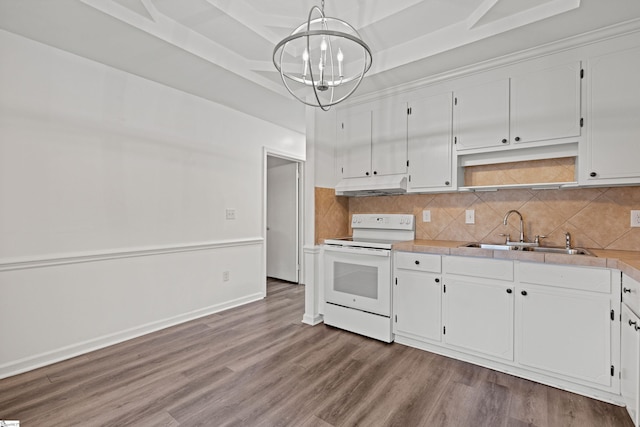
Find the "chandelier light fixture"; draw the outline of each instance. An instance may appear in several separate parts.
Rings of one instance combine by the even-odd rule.
[[[324,9],[324,0],[321,1],[321,8],[313,5],[308,16],[308,20],[295,29],[292,33],[277,44],[273,53],[273,61],[287,90],[297,99],[307,105],[320,108],[326,112],[334,105],[348,98],[359,86],[366,72],[370,69],[372,62],[371,50],[352,26],[346,22],[339,19],[325,16]]]

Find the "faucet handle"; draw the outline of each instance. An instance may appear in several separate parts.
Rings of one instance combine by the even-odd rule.
[[[540,244],[538,243],[540,243],[540,239],[548,238],[547,237],[546,235],[535,235],[534,243]]]
[[[499,236],[507,237],[506,238],[506,242],[505,242],[506,244],[510,243],[510,234],[508,233],[504,234],[506,233],[500,233]]]

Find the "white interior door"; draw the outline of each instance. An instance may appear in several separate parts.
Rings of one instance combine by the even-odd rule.
[[[299,250],[298,245],[298,163],[275,158],[268,157],[267,184],[267,236],[266,240],[267,254],[267,276],[292,282],[298,283]]]

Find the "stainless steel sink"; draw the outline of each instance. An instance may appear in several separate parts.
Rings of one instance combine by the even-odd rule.
[[[582,248],[571,248],[569,249],[561,247],[529,247],[524,250],[539,252],[550,253],[556,253],[574,255],[580,255],[595,256],[586,249]]]
[[[470,243],[460,246],[463,247],[478,248],[494,250],[513,250],[537,252],[548,253],[555,253],[573,255],[578,255],[595,256],[585,248],[573,248],[569,249],[562,247],[525,246],[519,246],[516,244],[505,245],[507,244],[492,244],[473,242],[475,243]]]

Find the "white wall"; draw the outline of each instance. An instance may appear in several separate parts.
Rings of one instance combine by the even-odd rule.
[[[264,145],[298,158],[305,157],[305,136],[182,92],[0,30],[0,279],[0,378],[91,349],[264,296],[263,233],[263,149]],[[225,208],[237,209],[235,221],[225,220]],[[230,271],[230,281],[221,281],[224,270]]]

